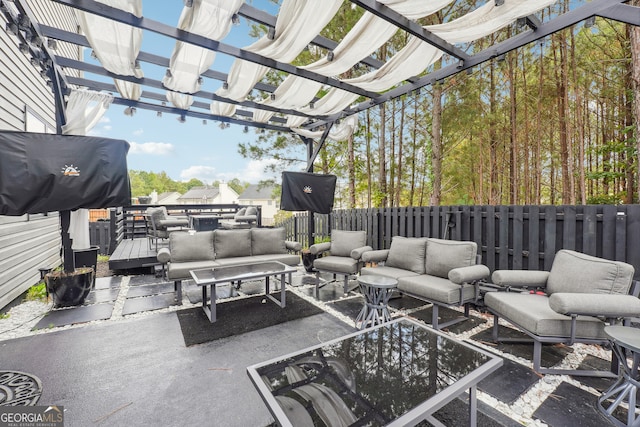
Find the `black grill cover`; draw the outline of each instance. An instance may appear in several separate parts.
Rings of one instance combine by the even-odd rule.
[[[309,211],[318,213],[327,214],[331,212],[333,208],[335,187],[337,179],[335,175],[329,175],[299,172],[282,172],[282,190],[280,208],[286,211]]]
[[[22,215],[26,213],[43,213],[52,211],[73,210],[80,208],[104,208],[130,205],[130,189],[126,159],[129,145],[126,141],[95,137],[57,135],[34,133],[0,131],[0,215]]]

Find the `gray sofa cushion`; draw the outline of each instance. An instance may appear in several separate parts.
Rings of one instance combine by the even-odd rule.
[[[334,256],[329,256],[325,257],[314,259],[313,267],[317,269],[322,271],[326,271],[342,273],[347,274],[354,274],[358,272],[358,261],[350,257]]]
[[[177,262],[170,263],[168,266],[167,275],[169,280],[175,280],[192,279],[189,271],[208,268],[212,268],[217,266],[217,262],[212,260],[201,261]]]
[[[361,275],[377,275],[397,279],[402,278],[400,277],[418,276],[418,274],[407,270],[393,267],[385,266],[381,266],[379,265],[375,267],[363,267],[360,272]]]
[[[250,230],[251,234],[251,249],[252,255],[275,254],[283,254],[287,253],[287,249],[285,245],[285,228],[279,228],[270,229],[264,228],[255,228]]]
[[[428,237],[426,247],[426,261],[425,270],[426,274],[444,278],[448,278],[449,271],[455,268],[470,266],[476,264],[477,243],[469,241],[457,241],[429,238]]]
[[[549,276],[546,290],[549,295],[555,292],[576,293],[628,294],[634,273],[634,268],[630,265],[622,262],[606,260],[569,250],[560,250],[555,256]]]
[[[354,249],[362,247],[366,245],[366,233],[363,231],[354,231],[332,230],[331,233],[331,246],[330,251],[332,256],[350,257],[351,251]]]
[[[221,230],[219,229],[214,232],[214,237],[216,258],[224,258],[248,256],[251,256],[251,230]]]
[[[398,290],[405,292],[426,300],[447,304],[459,304],[470,301],[475,300],[475,287],[471,285],[457,285],[446,279],[433,276],[423,275],[404,277],[398,279]],[[462,286],[463,301],[460,301],[460,289]]]
[[[571,332],[571,318],[558,313],[551,309],[548,296],[525,293],[507,292],[487,292],[484,298],[486,306],[496,313],[535,335],[542,336],[569,337]],[[596,318],[587,316],[578,316],[576,324],[576,337],[602,339],[606,338],[603,331],[605,324]]]
[[[205,261],[208,260],[215,260],[213,231],[203,231],[191,234],[187,232],[172,232],[170,236],[170,240],[171,262]]]
[[[400,236],[393,236],[385,266],[403,269],[419,274],[425,274],[425,259],[427,238],[408,238]]]

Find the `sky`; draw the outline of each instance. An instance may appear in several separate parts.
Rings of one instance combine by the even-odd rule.
[[[173,180],[184,181],[196,178],[208,184],[216,180],[227,181],[237,178],[242,182],[257,183],[264,179],[275,178],[279,183],[280,177],[264,171],[266,165],[274,161],[270,159],[258,161],[243,158],[238,152],[238,144],[252,142],[258,136],[250,126],[248,133],[243,133],[243,126],[231,124],[228,129],[220,129],[218,122],[207,121],[206,125],[199,119],[187,117],[185,123],[179,123],[177,115],[165,114],[158,118],[154,111],[138,109],[133,117],[124,115],[124,106],[112,104],[108,111],[98,124],[92,129],[91,134],[128,141],[131,145],[127,160],[129,169],[153,172],[166,172]],[[184,3],[176,0],[164,0],[161,7],[149,7],[143,10],[144,17],[176,26]],[[172,39],[145,31],[141,50],[169,58],[176,42]],[[240,25],[233,26],[229,34],[222,42],[240,47],[246,46],[256,41],[248,36],[249,30],[247,20],[242,17]],[[235,58],[217,52],[214,63],[210,68],[227,73]],[[142,68],[146,77],[161,80],[167,69],[142,62]],[[273,15],[277,14],[278,6],[266,0],[253,0],[252,5]],[[213,92],[221,86],[222,82],[205,78],[202,90]],[[113,83],[111,79],[87,73],[87,78]],[[85,59],[92,62],[90,49],[85,49]],[[301,158],[304,158],[304,149],[301,143]]]

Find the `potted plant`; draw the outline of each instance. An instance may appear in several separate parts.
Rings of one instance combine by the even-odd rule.
[[[316,258],[322,257],[322,254],[312,254],[308,248],[303,248],[301,251],[301,256],[302,262],[304,267],[307,272],[311,273],[315,272],[313,267],[313,263]],[[315,237],[314,244],[326,242],[331,242],[329,235],[324,237]]]

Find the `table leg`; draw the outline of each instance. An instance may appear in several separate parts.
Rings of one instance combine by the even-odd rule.
[[[203,310],[212,324],[217,321],[216,313],[216,287],[215,283],[210,285],[202,285],[202,306]],[[207,306],[208,294],[210,295],[210,300]],[[207,287],[210,287],[210,292],[207,292]]]
[[[279,307],[284,308],[286,305],[286,293],[285,295],[286,290],[284,284],[285,274],[281,274],[280,281],[281,279],[281,288],[280,295],[281,293],[280,300],[270,294],[269,276],[265,277],[266,284],[266,288],[265,297],[276,303]]]
[[[469,389],[469,427],[477,427],[477,389],[475,385]]]

